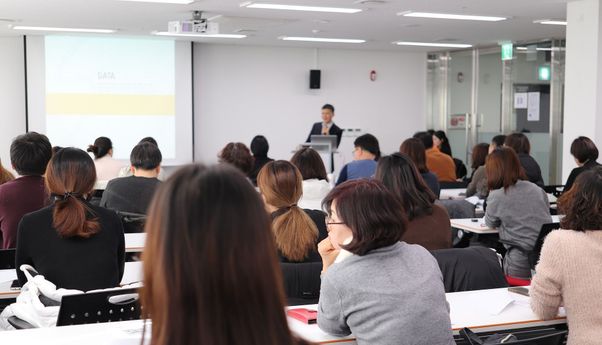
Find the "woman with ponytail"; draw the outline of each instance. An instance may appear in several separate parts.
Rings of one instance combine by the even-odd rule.
[[[26,283],[26,278],[19,268],[23,264],[29,264],[48,280],[61,288],[79,289],[84,291],[118,286],[122,278],[124,266],[124,237],[122,224],[117,214],[112,211],[90,204],[86,201],[93,188],[96,178],[94,163],[87,153],[77,148],[63,148],[52,157],[46,171],[46,186],[54,201],[50,206],[24,216],[19,224],[18,231],[16,257],[17,274],[21,284]]]
[[[321,258],[317,251],[317,243],[328,236],[325,223],[325,214],[318,210],[304,210],[297,206],[298,202],[302,195],[302,177],[300,172],[292,163],[282,160],[267,163],[260,171],[257,178],[257,184],[266,206],[267,211],[272,215],[272,229],[280,258],[282,262],[320,262]]]
[[[92,153],[94,156],[94,163],[98,181],[108,181],[119,176],[121,170],[125,164],[113,158],[113,150],[112,141],[106,137],[99,137],[95,140],[93,145],[89,145],[87,151]]]

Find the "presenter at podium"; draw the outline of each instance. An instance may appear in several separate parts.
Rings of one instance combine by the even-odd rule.
[[[314,123],[310,132],[307,138],[306,142],[311,142],[311,135],[337,135],[337,147],[339,146],[342,136],[343,130],[336,125],[332,120],[334,116],[334,108],[331,104],[326,104],[322,107],[321,112],[322,122],[318,122]]]

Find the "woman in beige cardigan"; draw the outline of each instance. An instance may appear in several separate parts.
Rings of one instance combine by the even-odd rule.
[[[559,306],[565,306],[569,328],[568,345],[589,345],[600,344],[602,337],[602,259],[602,167],[596,167],[579,175],[573,187],[559,199],[559,207],[566,215],[561,221],[561,228],[573,230],[555,230],[547,236],[531,287],[531,307],[538,316],[544,319],[551,319],[557,315]]]

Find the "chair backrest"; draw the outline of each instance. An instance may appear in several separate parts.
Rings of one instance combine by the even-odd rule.
[[[121,220],[124,228],[124,233],[140,233],[144,232],[145,223],[148,215],[135,213],[116,211]]]
[[[283,272],[284,286],[288,304],[289,305],[314,304],[318,302],[320,291],[320,286],[321,282],[320,275],[322,268],[322,262],[311,262],[307,263],[280,263]]]
[[[548,234],[553,231],[560,228],[560,223],[548,223],[542,225],[540,232],[533,248],[528,254],[529,264],[530,262],[531,269],[534,269],[537,264],[538,263],[544,241]]]
[[[508,286],[496,252],[486,247],[481,247],[476,246],[465,248],[456,248],[435,250],[431,252],[436,259],[443,275],[444,285],[446,292],[453,292],[506,287]]]
[[[13,269],[16,267],[15,264],[15,259],[16,249],[12,248],[13,249],[6,249],[0,250],[0,269]]]
[[[128,288],[126,289],[120,289],[79,294],[63,296],[57,320],[57,326],[73,325],[103,322],[120,321],[140,319],[141,312],[139,302],[138,290],[134,288]]]
[[[455,182],[450,182],[440,181],[439,183],[440,185],[440,189],[449,189],[462,188],[466,188],[468,184],[469,183],[465,181]]]

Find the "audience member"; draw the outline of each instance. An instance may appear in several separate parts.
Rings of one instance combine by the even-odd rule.
[[[439,130],[434,132],[433,132],[432,136],[433,140],[433,145],[439,149],[442,153],[446,154],[451,157],[454,162],[455,166],[456,178],[461,178],[461,179],[465,178],[467,174],[467,170],[465,164],[459,159],[453,157],[451,147],[448,139],[444,131]]]
[[[302,193],[302,177],[300,172],[292,163],[282,160],[278,160],[266,164],[259,172],[257,181],[259,190],[272,219],[272,229],[281,262],[313,262],[321,260],[317,250],[317,243],[327,237],[324,212],[317,210],[303,210],[297,205]]]
[[[131,164],[130,165],[124,166],[121,167],[118,177],[128,177],[133,175]],[[145,137],[139,141],[137,145],[140,144],[147,142],[156,146],[159,148],[159,146],[156,140],[152,137]],[[166,179],[164,168],[160,167],[158,176],[157,177],[158,180],[163,181]]]
[[[543,188],[544,186],[544,182],[541,174],[541,170],[538,164],[532,156],[530,156],[530,144],[528,138],[522,133],[513,133],[505,137],[504,146],[509,147],[514,150],[518,157],[522,167],[525,171],[528,180]]]
[[[426,132],[419,132],[414,134],[414,138],[421,140],[425,148],[426,162],[427,168],[437,176],[439,182],[456,182],[455,164],[452,157],[440,152],[438,148],[434,146],[432,136]]]
[[[323,199],[329,192],[331,188],[327,178],[326,170],[322,159],[316,151],[308,147],[304,147],[296,152],[291,159],[291,163],[295,165],[299,170],[303,178],[302,187],[302,196],[298,203],[299,207],[309,209],[321,209],[321,203]]]
[[[580,136],[573,141],[571,145],[570,152],[574,159],[578,167],[572,170],[565,184],[564,189],[565,192],[571,188],[577,176],[583,172],[600,165],[597,161],[599,153],[597,147],[589,137]]]
[[[533,278],[530,291],[532,309],[538,317],[547,320],[555,318],[561,305],[565,308],[569,331],[567,345],[590,345],[599,344],[602,334],[600,323],[602,319],[602,304],[598,297],[602,292],[602,275],[599,264],[602,253],[602,205],[602,167],[592,167],[577,176],[574,186],[558,199],[560,209],[565,215],[560,222],[562,230],[552,231],[546,238],[542,249],[539,263],[536,267],[536,273]]]
[[[487,226],[498,228],[500,241],[507,250],[504,259],[504,271],[507,276],[520,279],[530,279],[531,275],[527,253],[532,250],[538,237],[542,225],[552,221],[549,210],[549,205],[546,193],[533,183],[526,181],[526,177],[515,152],[509,148],[499,148],[488,155],[485,166],[488,183],[489,193],[484,220]]]
[[[487,179],[485,165],[485,161],[488,154],[490,145],[486,143],[481,143],[474,146],[472,152],[472,162],[471,166],[472,170],[471,178],[466,190],[466,196],[470,197],[474,195],[482,199],[486,198],[488,194]]]
[[[144,287],[142,295],[143,316],[152,320],[150,345],[191,345],[202,344],[225,345],[242,343],[252,345],[296,345],[307,344],[290,333],[284,311],[284,296],[281,273],[276,257],[276,250],[270,229],[270,222],[258,195],[242,173],[228,166],[205,168],[194,164],[179,170],[160,187],[150,209],[146,243],[143,255],[144,271]]]
[[[141,214],[146,214],[154,193],[160,183],[158,176],[161,169],[160,165],[162,160],[161,152],[157,146],[149,142],[142,142],[134,147],[130,156],[131,170],[134,172],[132,176],[113,179],[107,185],[99,205],[116,211]]]
[[[120,161],[113,158],[113,145],[111,140],[106,137],[99,137],[95,140],[93,145],[89,145],[87,151],[92,152],[95,158],[94,162],[96,169],[96,173],[98,181],[108,181],[119,176],[120,171],[122,167],[122,163]]]
[[[17,275],[21,284],[26,283],[26,276],[18,269],[21,264],[29,264],[48,280],[60,288],[76,289],[85,291],[118,286],[122,278],[124,267],[124,253],[125,249],[123,229],[120,220],[114,212],[101,207],[94,206],[85,201],[93,189],[96,178],[94,163],[87,153],[77,148],[64,148],[56,153],[50,161],[46,173],[46,185],[54,200],[53,204],[35,212],[25,215],[19,225],[16,258]]]
[[[328,213],[329,235],[318,245],[323,261],[323,273],[318,310],[318,325],[323,331],[338,336],[354,334],[358,345],[377,344],[429,344],[448,345],[455,344],[452,335],[448,305],[446,301],[442,275],[436,260],[427,250],[420,246],[400,242],[406,230],[406,219],[400,201],[377,180],[356,180],[347,182],[333,189],[324,200],[324,206]]]
[[[400,145],[400,153],[407,155],[418,169],[424,181],[437,198],[439,198],[440,190],[440,186],[436,175],[428,170],[426,163],[425,147],[421,140],[416,138],[408,138]]]
[[[221,150],[218,156],[220,163],[227,163],[232,165],[237,168],[246,175],[250,173],[253,168],[254,160],[249,149],[245,144],[238,142],[230,142]]]
[[[262,135],[258,135],[253,138],[251,142],[250,149],[253,155],[254,161],[254,166],[252,170],[248,175],[248,176],[255,186],[257,185],[257,176],[262,167],[273,159],[268,157],[269,144],[266,138]]]
[[[14,139],[10,148],[10,154],[11,164],[20,177],[0,185],[0,229],[2,236],[2,249],[15,248],[17,243],[17,228],[22,217],[26,214],[40,209],[49,203],[48,195],[45,187],[43,174],[52,155],[52,147],[46,135],[30,132]]]
[[[7,182],[14,180],[14,175],[9,171],[3,167],[1,161],[0,164],[0,185],[1,185]]]
[[[408,222],[406,230],[402,237],[403,241],[410,244],[418,244],[429,250],[450,248],[452,239],[450,219],[445,208],[435,203],[436,197],[425,183],[409,156],[397,152],[389,156],[384,156],[379,160],[376,172],[375,179],[382,182],[386,188],[399,198],[405,213],[408,217]]]
[[[338,185],[348,180],[363,178],[371,178],[374,174],[376,167],[376,162],[380,156],[380,152],[379,143],[376,137],[370,134],[365,134],[356,138],[354,142],[353,161],[345,165],[342,169],[337,180],[336,185]]]
[[[489,153],[498,148],[500,148],[504,146],[505,138],[506,140],[506,135],[501,135],[501,134],[493,137],[489,146],[488,154]]]

